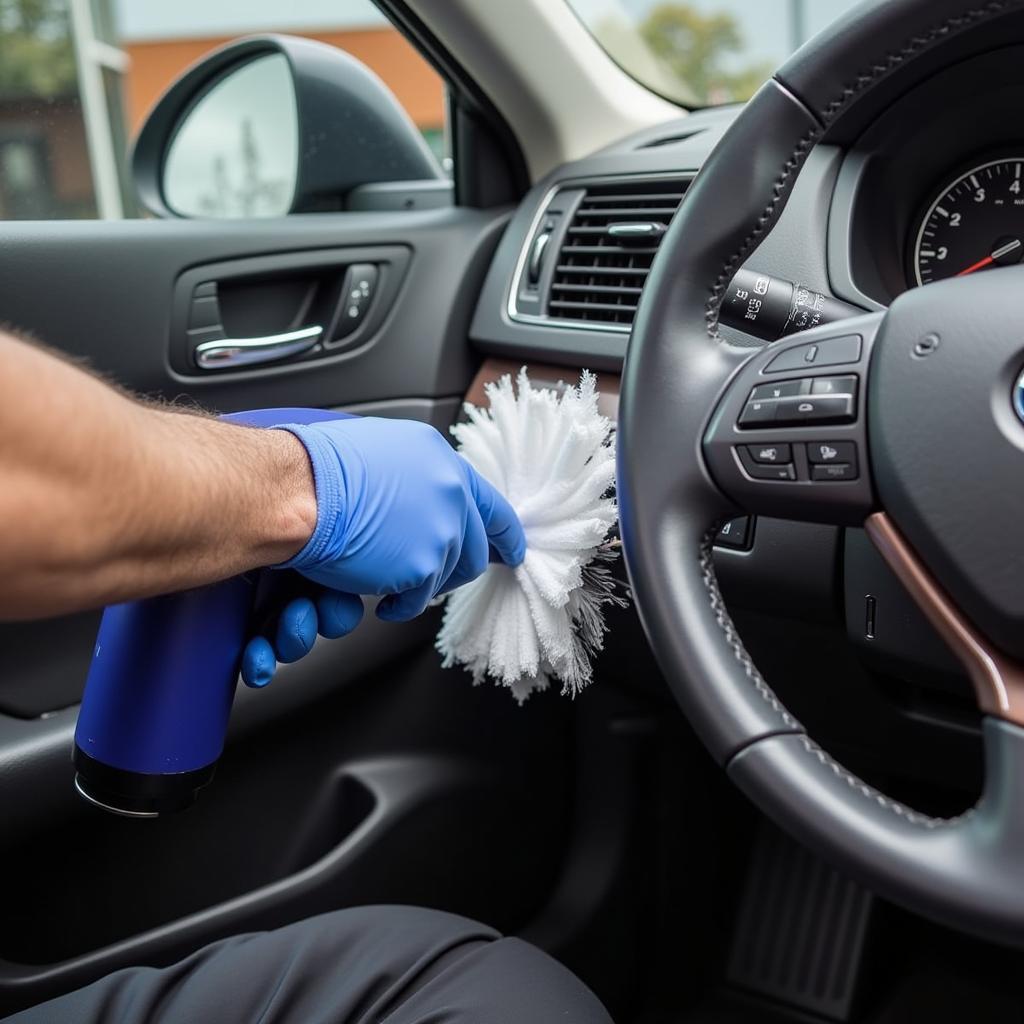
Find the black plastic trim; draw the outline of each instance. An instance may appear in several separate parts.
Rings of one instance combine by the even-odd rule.
[[[479,86],[430,30],[426,24],[400,0],[374,0],[379,9],[414,46],[448,84],[452,102],[465,117],[464,127],[451,124],[455,172],[456,202],[460,204],[494,206],[516,201],[526,193],[530,185],[530,178],[525,158],[515,134],[501,113]],[[460,127],[471,128],[469,135],[481,133],[489,137],[490,144],[501,154],[508,177],[508,194],[490,195],[485,205],[472,201],[487,194],[468,172],[475,165],[466,147],[481,146],[483,140],[473,140],[464,135]],[[457,149],[455,143],[461,139]]]
[[[346,902],[356,902],[351,880],[359,875],[359,867],[375,856],[382,844],[394,850],[422,810],[441,804],[468,806],[492,784],[478,764],[424,755],[372,759],[340,765],[331,783],[336,789],[350,779],[364,789],[372,800],[370,813],[314,864],[287,877],[210,908],[117,943],[61,963],[38,966],[0,962],[0,1013],[22,1008],[80,986],[123,967],[145,963],[169,963],[214,940],[249,930],[276,927]]]

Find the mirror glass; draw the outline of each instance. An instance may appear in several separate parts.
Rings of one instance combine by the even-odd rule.
[[[296,184],[298,149],[298,122],[293,81],[286,57],[277,53],[259,57],[227,74],[209,89],[186,115],[169,148],[163,171],[163,188],[166,205],[182,216],[224,218],[280,216],[289,212]]]

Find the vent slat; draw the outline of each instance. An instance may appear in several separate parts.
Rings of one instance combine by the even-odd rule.
[[[593,209],[588,209],[581,206],[577,211],[577,218],[606,218],[619,220],[632,219],[646,219],[669,218],[673,216],[678,204],[671,206],[661,206],[648,208],[636,207],[618,207]]]
[[[628,311],[635,311],[636,303],[624,304],[593,302],[580,302],[564,300],[552,300],[549,304],[550,308],[568,311],[573,310],[592,312],[596,311],[622,313]]]
[[[632,275],[646,276],[649,272],[649,267],[620,267],[560,265],[556,266],[556,274],[579,275],[619,276]],[[556,288],[560,282],[556,280],[551,287]]]
[[[657,246],[650,247],[644,246],[597,245],[581,244],[566,244],[563,248],[563,253],[567,253],[573,256],[580,255],[599,255],[612,257],[633,256],[653,256],[657,251]]]
[[[649,273],[658,246],[649,239],[642,245],[628,245],[608,234],[610,225],[635,221],[652,221],[669,225],[690,182],[670,180],[634,181],[588,186],[574,213],[560,248],[546,305],[548,315],[564,319],[625,326],[632,324],[645,280]]]
[[[645,194],[620,194],[604,196],[592,194],[588,194],[586,198],[581,201],[581,205],[604,204],[618,203],[633,204],[640,202],[671,202],[677,205],[686,189],[682,187],[679,191]]]
[[[572,236],[586,235],[591,236],[608,236],[607,225],[597,226],[574,226],[568,229],[567,235]]]
[[[642,287],[621,285],[574,284],[562,283],[552,288],[552,292],[567,293],[593,293],[601,295],[606,294],[617,294],[627,296],[639,296],[642,291]]]
[[[613,237],[608,235],[607,225],[603,226],[573,226],[567,230],[567,238],[589,237],[587,238]],[[609,251],[618,250],[632,254],[643,252],[653,253],[657,251],[657,246],[623,246],[616,243],[610,243],[602,248]],[[570,247],[568,241],[563,248]]]

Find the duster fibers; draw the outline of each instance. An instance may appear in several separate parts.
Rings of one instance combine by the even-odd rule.
[[[619,516],[616,501],[610,494],[614,481],[615,453],[611,422],[599,413],[595,376],[585,371],[578,385],[560,392],[532,387],[524,368],[519,374],[516,388],[508,375],[486,388],[490,409],[465,405],[468,421],[452,428],[460,453],[509,500],[523,524],[527,545],[525,559],[516,569],[492,563],[481,577],[449,595],[437,643],[446,667],[464,665],[478,684],[488,677],[508,689],[521,704],[533,691],[546,690],[554,678],[564,694],[576,696],[592,679],[591,657],[603,645],[605,605],[626,603],[609,568],[618,548],[607,539]]]

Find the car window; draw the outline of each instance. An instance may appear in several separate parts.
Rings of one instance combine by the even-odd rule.
[[[684,2],[660,2],[656,0],[566,0],[572,9],[613,60],[645,86],[686,108],[745,101],[793,51],[860,0],[688,0]]]
[[[0,0],[0,219],[120,218],[140,215],[129,176],[127,159],[131,142],[149,110],[168,86],[191,64],[233,39],[255,33],[278,32],[306,36],[339,47],[368,65],[390,87],[443,165],[451,168],[446,138],[444,85],[439,76],[369,0],[251,0],[232,4],[193,0]],[[240,157],[256,167],[278,155],[260,152],[259,139],[239,139]]]

